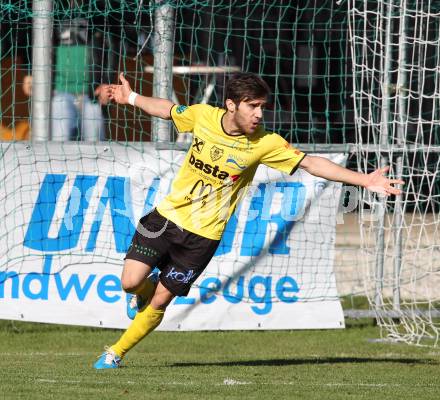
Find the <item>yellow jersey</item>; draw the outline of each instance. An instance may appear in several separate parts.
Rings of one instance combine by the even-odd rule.
[[[258,167],[261,163],[286,173],[293,174],[306,154],[290,146],[286,140],[276,133],[266,131],[260,125],[252,135],[230,135],[223,130],[222,119],[227,110],[204,104],[197,104],[192,106],[174,105],[171,110],[171,118],[178,132],[192,132],[193,136],[191,146],[172,184],[170,192],[157,207],[159,213],[179,226],[189,231],[210,239],[219,240],[228,221],[240,199],[245,195]]]

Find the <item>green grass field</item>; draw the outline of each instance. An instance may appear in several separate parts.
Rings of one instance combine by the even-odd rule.
[[[370,323],[349,325],[346,330],[250,332],[155,332],[130,352],[124,361],[125,367],[118,370],[96,371],[91,367],[105,344],[111,344],[122,331],[53,325],[0,321],[0,399],[7,399],[122,399],[126,398],[149,399],[402,399],[440,399],[440,349],[413,347],[401,344],[377,343],[369,341],[379,337],[379,330]]]

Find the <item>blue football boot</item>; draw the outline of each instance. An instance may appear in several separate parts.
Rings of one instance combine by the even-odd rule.
[[[120,367],[121,359],[111,348],[106,348],[104,353],[99,357],[98,361],[95,362],[94,367],[96,369],[116,369]]]

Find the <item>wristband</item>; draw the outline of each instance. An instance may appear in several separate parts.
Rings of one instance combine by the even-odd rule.
[[[133,106],[135,106],[135,100],[138,95],[139,94],[133,91],[129,94],[128,99],[128,103]]]

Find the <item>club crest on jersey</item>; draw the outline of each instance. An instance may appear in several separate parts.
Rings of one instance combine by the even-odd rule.
[[[196,136],[194,136],[194,141],[192,147],[194,150],[195,151],[200,154],[202,151],[205,143],[206,142]]]
[[[226,179],[229,175],[229,173],[225,171],[220,171],[219,166],[217,165],[212,165],[208,163],[196,158],[192,152],[189,159],[189,164],[193,166],[195,168],[201,171],[205,174],[210,175],[219,179],[222,180]]]
[[[220,159],[223,155],[224,150],[214,145],[211,149],[210,152],[210,156],[212,161],[216,161]]]

